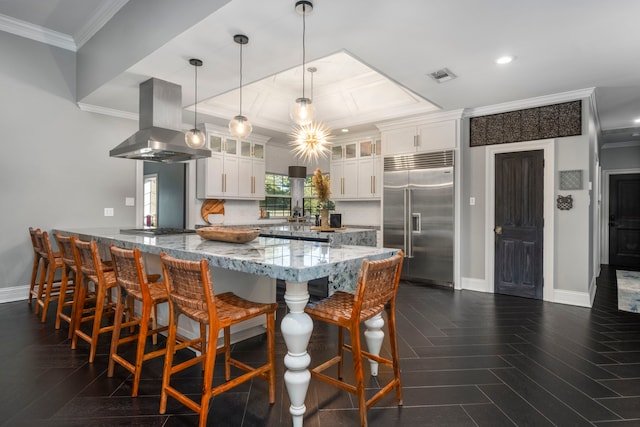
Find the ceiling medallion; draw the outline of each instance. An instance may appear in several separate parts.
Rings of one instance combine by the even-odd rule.
[[[328,127],[321,122],[313,122],[306,125],[298,126],[294,129],[291,135],[294,139],[290,143],[294,155],[305,162],[317,162],[320,157],[327,158],[330,151],[330,140],[332,136]]]

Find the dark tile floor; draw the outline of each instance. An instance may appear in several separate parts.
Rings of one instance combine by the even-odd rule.
[[[403,282],[399,291],[399,328],[404,407],[396,408],[393,396],[384,399],[368,413],[370,426],[433,426],[572,425],[625,426],[640,425],[640,315],[617,311],[615,270],[603,266],[594,307],[589,309],[505,296],[462,291],[458,292]],[[87,347],[82,343],[77,351],[70,350],[65,331],[54,331],[52,316],[45,325],[40,323],[24,301],[0,305],[0,421],[5,426],[166,426],[197,425],[197,417],[170,398],[167,415],[158,414],[162,359],[145,365],[139,398],[129,398],[131,380],[121,367],[113,378],[106,378],[108,339],[103,340],[95,364],[87,364]],[[278,379],[276,405],[267,404],[267,388],[262,380],[255,380],[214,399],[209,415],[210,425],[227,426],[290,426],[292,421],[288,412],[289,401],[282,382],[284,342],[279,334],[277,343]],[[312,380],[308,394],[305,426],[354,426],[359,422],[352,396]],[[317,325],[310,344],[311,355],[329,356],[335,348],[335,330]],[[265,340],[256,337],[234,346],[236,357],[250,361],[264,361]],[[197,367],[182,374],[179,383],[183,390],[198,396],[200,371]],[[375,390],[379,382],[371,377],[369,387]],[[388,378],[389,371],[381,368],[380,378]],[[282,318],[285,308],[281,306],[278,315]]]

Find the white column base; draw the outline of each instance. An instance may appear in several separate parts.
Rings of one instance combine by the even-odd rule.
[[[384,337],[384,333],[382,329],[384,325],[384,321],[381,312],[364,322],[367,328],[364,333],[365,339],[367,343],[367,347],[369,352],[376,355],[379,355]],[[369,359],[372,376],[378,376],[378,362]]]
[[[307,282],[291,282],[287,281],[284,299],[290,311],[282,319],[281,330],[288,352],[284,359],[284,364],[287,369],[284,375],[284,381],[291,403],[290,410],[294,427],[302,427],[304,415],[306,411],[305,400],[311,376],[308,367],[310,363],[310,357],[306,350],[313,330],[313,320],[303,311],[309,299]]]

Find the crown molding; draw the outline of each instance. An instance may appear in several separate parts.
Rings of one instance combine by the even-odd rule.
[[[114,117],[127,119],[132,120],[139,121],[139,114],[120,110],[112,109],[95,105],[83,103],[77,103],[79,109],[82,111],[94,113],[101,114]]]
[[[4,15],[0,14],[0,30],[19,36],[75,52],[77,49],[74,38],[66,34],[24,21]]]
[[[94,14],[74,35],[75,43],[78,50],[109,21],[129,0],[112,0],[102,4],[98,10]]]
[[[573,101],[578,99],[591,98],[596,88],[588,88],[573,91],[569,91],[560,93],[525,99],[482,107],[465,109],[463,117],[467,118],[470,117],[481,116],[519,110],[564,102]]]
[[[640,146],[640,141],[627,141],[625,142],[606,143],[602,145],[601,149],[605,149],[624,148],[636,147]]]
[[[441,111],[420,115],[413,116],[397,120],[393,120],[377,123],[374,125],[381,131],[387,131],[410,126],[419,126],[425,124],[453,120],[459,120],[463,115],[464,109],[456,109],[458,110]]]

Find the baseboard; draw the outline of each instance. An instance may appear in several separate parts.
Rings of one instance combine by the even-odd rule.
[[[28,298],[29,290],[29,284],[24,286],[18,286],[12,287],[0,288],[0,303],[15,302],[13,301],[25,300]]]
[[[493,289],[490,287],[485,279],[467,278],[463,277],[461,280],[461,288],[464,290],[469,290],[482,292],[489,293],[493,293]]]
[[[564,290],[554,289],[554,302],[564,304],[576,306],[588,307],[592,307],[592,301],[591,292],[581,292]]]

